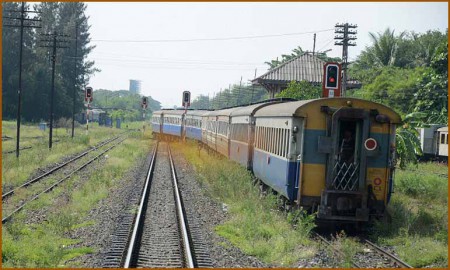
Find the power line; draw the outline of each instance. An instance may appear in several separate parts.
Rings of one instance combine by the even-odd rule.
[[[216,60],[208,60],[192,59],[188,59],[168,58],[158,58],[150,57],[138,56],[126,55],[111,53],[97,52],[95,52],[92,54],[110,55],[110,56],[125,57],[131,58],[146,59],[154,61],[163,61],[167,62],[168,61],[178,62],[208,63],[217,63],[222,64],[220,63],[227,64],[250,64],[248,65],[255,64],[260,64],[263,62],[236,62],[232,61]]]
[[[143,40],[124,40],[102,39],[93,39],[90,41],[103,42],[129,43],[155,43],[178,42],[185,42],[208,41],[215,41],[236,40],[251,39],[264,38],[268,38],[286,36],[291,36],[302,35],[321,32],[333,31],[335,29],[322,29],[324,30],[319,30],[303,32],[291,33],[278,34],[260,35],[249,36],[229,37],[206,38],[188,39],[165,39]]]

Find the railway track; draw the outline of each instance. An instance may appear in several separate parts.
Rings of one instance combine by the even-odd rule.
[[[3,224],[11,220],[14,215],[19,212],[29,204],[37,199],[42,195],[49,192],[62,183],[87,166],[124,141],[127,138],[118,136],[107,140],[92,148],[61,164],[45,173],[3,194],[2,193],[3,209],[2,224]],[[81,165],[77,166],[72,170],[64,172],[62,178],[58,179],[47,184],[41,182],[49,176],[67,165],[79,160],[91,152],[96,150],[100,150],[100,152],[82,163]],[[32,194],[27,198],[18,200],[18,202],[8,202],[12,199],[11,197],[20,190],[29,188],[33,185],[38,183],[43,186],[43,190],[36,192],[31,192]],[[117,141],[114,145],[109,146],[110,143],[116,141]],[[106,149],[99,149],[104,146],[108,146]]]
[[[212,263],[209,257],[206,246],[201,239],[201,233],[197,226],[189,227],[190,221],[184,208],[183,197],[178,188],[176,173],[169,146],[164,142],[154,148],[153,155],[141,196],[137,213],[134,217],[125,216],[112,240],[112,245],[103,263],[103,267],[146,268],[156,267],[173,268],[179,268],[212,267]]]
[[[359,240],[363,247],[363,251],[355,254],[351,261],[352,267],[357,268],[413,268],[409,265],[390,252],[384,249],[370,241],[364,238],[360,238]],[[338,250],[333,246],[332,242],[323,236],[318,233],[314,233],[317,238],[324,243],[332,248],[334,253],[339,257],[344,257],[342,251]]]
[[[80,159],[88,154],[93,151],[97,150],[103,146],[108,144],[120,138],[120,136],[116,136],[116,137],[111,138],[101,142],[95,146],[89,149],[88,149],[74,157],[62,163],[42,174],[38,176],[33,178],[17,187],[2,194],[2,201],[7,198],[13,195],[18,190],[29,186],[54,173],[65,167],[65,166],[74,162]]]

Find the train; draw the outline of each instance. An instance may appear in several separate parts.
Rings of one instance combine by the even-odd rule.
[[[300,207],[316,214],[316,221],[365,224],[374,219],[384,217],[393,189],[393,179],[395,167],[395,134],[396,126],[402,123],[400,115],[385,105],[362,99],[340,97],[297,101],[281,99],[274,99],[248,105],[218,110],[188,110],[166,109],[154,112],[151,119],[153,134],[156,139],[187,139],[194,140],[250,170],[261,183],[276,192],[290,207]]]
[[[422,156],[419,157],[420,160],[435,160],[444,162],[448,162],[448,126],[441,124],[431,124],[426,127],[420,128],[418,129],[420,144],[422,152]]]

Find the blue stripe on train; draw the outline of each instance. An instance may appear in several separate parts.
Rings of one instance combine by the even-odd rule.
[[[327,154],[323,153],[318,153],[318,140],[319,136],[323,136],[327,135],[325,130],[320,130],[306,129],[304,135],[304,144],[303,161],[304,163],[315,164],[326,164],[327,156]]]
[[[163,133],[165,134],[172,135],[176,136],[181,137],[181,125],[168,124],[164,123],[163,126]]]
[[[152,123],[152,131],[155,133],[160,133],[160,124],[158,124]]]
[[[262,180],[265,183],[270,186],[280,194],[292,201],[297,197],[298,188],[295,188],[295,184],[297,163],[295,162],[291,162],[287,160],[273,155],[255,148],[254,150],[253,169],[255,176]],[[270,161],[271,162],[267,163],[267,159],[268,155],[270,157]]]
[[[192,139],[198,140],[201,141],[202,139],[202,132],[201,128],[196,127],[192,127],[186,126],[186,137]]]
[[[326,136],[325,130],[314,130],[308,129],[305,130],[304,143],[304,154],[303,159],[304,163],[313,164],[326,164],[327,158],[327,154],[322,153],[318,153],[318,142],[319,136]],[[379,145],[379,149],[380,153],[375,156],[367,157],[367,167],[378,168],[384,168],[388,166],[389,137],[389,134],[375,133],[371,133],[369,136],[375,139]]]
[[[372,133],[371,132],[370,137],[374,138],[377,142],[380,153],[379,153],[375,156],[367,158],[367,167],[378,168],[384,168],[388,167],[388,162],[389,154],[388,156],[390,146],[389,145],[389,134],[376,133]]]

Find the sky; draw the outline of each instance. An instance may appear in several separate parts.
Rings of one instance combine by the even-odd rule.
[[[246,84],[256,76],[264,74],[268,68],[265,62],[289,53],[299,45],[304,50],[313,51],[313,33],[316,33],[316,51],[330,50],[328,56],[342,56],[342,47],[334,45],[334,27],[336,23],[348,23],[357,25],[357,46],[349,48],[349,61],[355,60],[364,48],[371,45],[370,32],[374,33],[383,32],[388,26],[397,33],[405,31],[425,32],[430,29],[444,31],[448,28],[448,3],[415,2],[395,3],[353,3],[338,2],[316,3],[303,2],[293,3],[147,3],[96,3],[88,2],[86,12],[89,17],[91,44],[97,46],[88,58],[96,62],[96,67],[102,70],[91,77],[90,84],[94,89],[120,90],[129,88],[129,79],[141,80],[141,94],[151,97],[161,102],[163,107],[171,107],[181,104],[182,91],[191,91],[192,99],[201,94],[212,96],[216,93],[232,84]]]

